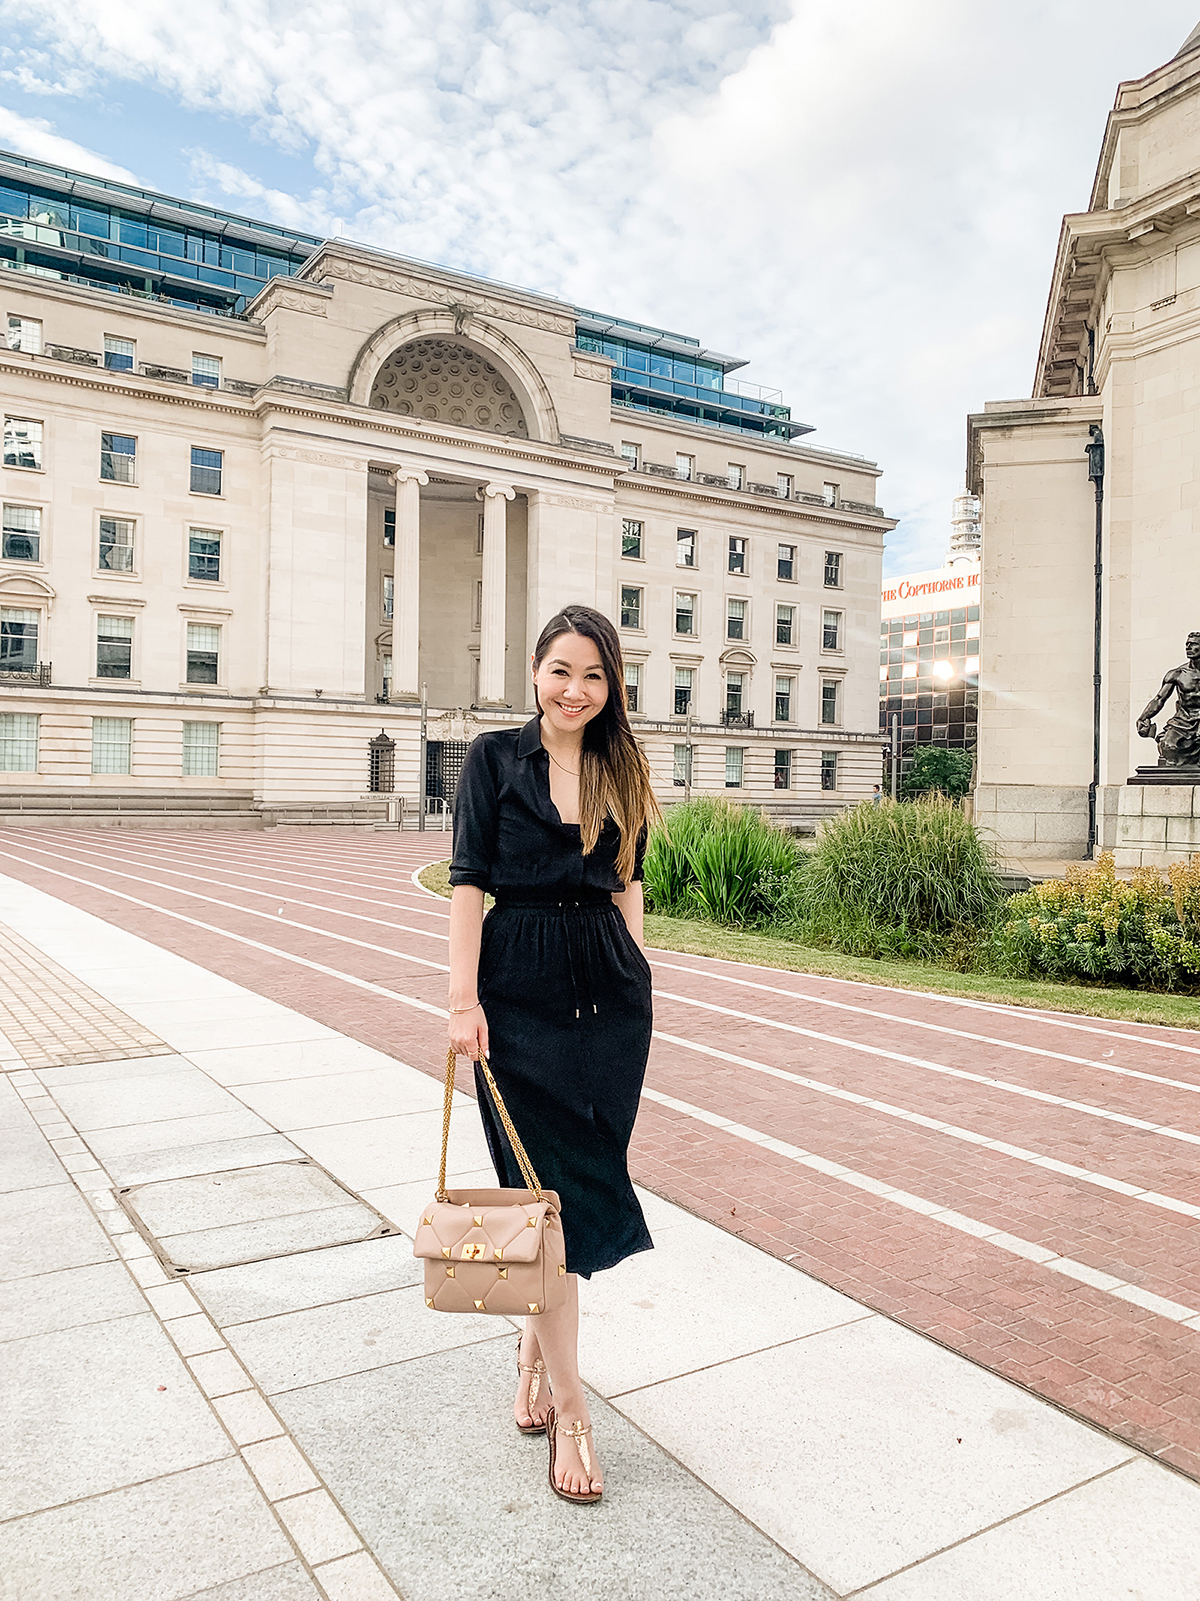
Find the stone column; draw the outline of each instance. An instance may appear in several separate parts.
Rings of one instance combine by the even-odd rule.
[[[420,487],[428,482],[428,475],[422,471],[401,469],[393,475],[396,488],[396,503],[392,635],[392,674],[389,697],[392,702],[419,699],[420,531]]]
[[[506,524],[507,502],[515,498],[515,491],[510,485],[489,482],[479,492],[484,504],[480,663],[478,700],[481,705],[506,706],[505,683],[506,606]]]

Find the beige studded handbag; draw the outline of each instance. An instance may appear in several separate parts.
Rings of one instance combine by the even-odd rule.
[[[492,1313],[510,1316],[537,1315],[562,1303],[565,1292],[565,1252],[558,1195],[542,1189],[498,1089],[485,1056],[479,1058],[484,1077],[528,1189],[445,1190],[447,1151],[457,1057],[452,1049],[447,1054],[441,1160],[436,1198],[423,1209],[415,1234],[413,1255],[424,1260],[425,1305],[438,1311]]]

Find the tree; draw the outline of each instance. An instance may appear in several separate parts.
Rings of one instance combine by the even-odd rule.
[[[913,799],[933,791],[939,791],[953,798],[959,798],[967,794],[970,788],[974,759],[971,751],[932,745],[914,747],[911,765],[902,782],[901,792],[904,799]]]

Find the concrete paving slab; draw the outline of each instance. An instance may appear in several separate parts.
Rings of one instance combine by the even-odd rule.
[[[182,1363],[157,1321],[148,1311],[142,1316],[46,1334],[5,1344],[0,1381],[0,1415],[6,1419],[0,1434],[0,1517],[12,1517],[229,1456],[232,1447],[186,1373]]]
[[[365,1199],[412,1239],[421,1209],[427,1206],[434,1195],[436,1184],[436,1171],[432,1178],[423,1176],[410,1182],[365,1189],[360,1192]],[[464,1172],[447,1172],[447,1188],[490,1188],[496,1184],[496,1176],[493,1168],[490,1165]]]
[[[106,1262],[73,1268],[0,1284],[0,1340],[12,1340],[145,1313],[145,1301],[121,1262]]]
[[[194,1145],[228,1141],[276,1133],[275,1128],[247,1108],[240,1108],[190,1117],[179,1117],[89,1132],[88,1143],[98,1158],[106,1164],[111,1157],[178,1149]]]
[[[288,1565],[294,1573],[299,1567],[293,1551],[240,1460],[233,1458],[0,1525],[0,1601],[182,1601],[217,1586]],[[252,1589],[206,1596],[205,1601],[294,1601],[288,1590]],[[294,1592],[295,1601],[311,1601],[302,1589]]]
[[[257,1390],[248,1389],[215,1398],[211,1404],[237,1444],[241,1446],[279,1436],[283,1433],[283,1425],[267,1405]]]
[[[61,1086],[106,1083],[110,1081],[189,1071],[192,1065],[185,1057],[165,1050],[163,1054],[84,1063],[39,1069],[39,1077],[46,1088],[56,1095]]]
[[[427,1111],[356,1123],[290,1131],[293,1141],[357,1192],[424,1179],[431,1184],[437,1180],[442,1120],[440,1111]],[[473,1107],[457,1108],[451,1125],[448,1171],[476,1171],[491,1167],[477,1112]]]
[[[33,1189],[63,1183],[64,1168],[58,1156],[70,1153],[65,1144],[59,1154],[52,1148],[31,1115],[18,1104],[17,1110],[24,1122],[18,1122],[15,1113],[10,1112],[10,1119],[6,1126],[0,1127],[0,1193]]]
[[[496,1337],[498,1331],[496,1318],[479,1315],[444,1316],[428,1311],[419,1285],[225,1328],[225,1338],[262,1389],[271,1394],[363,1371]]]
[[[396,1591],[376,1564],[374,1558],[365,1550],[320,1566],[318,1571],[321,1583],[330,1601],[396,1601]]]
[[[71,968],[79,978],[115,1004],[170,1002],[235,996],[242,992],[242,987],[218,974],[180,958],[171,958],[160,951],[160,960],[151,965],[102,966]]]
[[[123,1007],[129,1014],[180,1052],[238,1046],[335,1037],[335,1031],[288,1008],[243,990],[231,997],[157,1002],[129,1002]]]
[[[1066,1418],[1016,1387],[878,1316],[621,1397],[620,1409],[840,1593],[857,1589],[1131,1458],[1131,1449]]]
[[[599,1399],[593,1405],[596,1436],[610,1477],[603,1502],[586,1510],[560,1502],[548,1489],[546,1441],[521,1437],[512,1425],[512,1342],[507,1336],[453,1352],[291,1392],[279,1400],[281,1414],[407,1601],[564,1601],[663,1601],[666,1596],[708,1601],[827,1601],[832,1593]]]
[[[54,1086],[54,1098],[68,1118],[81,1133],[133,1124],[239,1110],[240,1102],[197,1070],[189,1066],[174,1071],[130,1075],[98,1082]]]
[[[443,1090],[434,1079],[400,1063],[378,1068],[315,1076],[269,1084],[239,1085],[239,1098],[281,1130],[310,1128],[430,1110],[442,1110]]]
[[[305,1154],[284,1136],[273,1133],[256,1135],[242,1139],[184,1145],[179,1147],[109,1156],[104,1163],[115,1184],[128,1185],[211,1174],[215,1171],[257,1167],[300,1159]]]
[[[280,1501],[275,1508],[306,1560],[311,1564],[323,1562],[359,1549],[363,1543],[324,1489],[317,1490]]]
[[[391,1236],[206,1273],[192,1281],[191,1288],[220,1327],[418,1284],[423,1280],[423,1264],[413,1257],[410,1238]]]
[[[63,1184],[0,1195],[0,1282],[116,1259],[118,1254],[73,1184]]]
[[[1141,1458],[1007,1522],[866,1591],[870,1601],[932,1601],[969,1596],[971,1601],[1194,1601],[1200,1593],[1200,1486],[1181,1477],[1165,1476],[1151,1463]]]
[[[187,1601],[319,1601],[319,1592],[299,1561],[292,1563],[193,1594]]]
[[[272,1044],[226,1046],[221,1048],[188,1051],[188,1058],[218,1083],[227,1086],[262,1083],[326,1075],[332,1072],[368,1071],[390,1065],[394,1060],[381,1052],[348,1037],[338,1035]]]
[[[581,1304],[580,1365],[589,1385],[609,1397],[805,1335],[871,1317],[869,1309],[702,1221],[694,1219],[664,1231],[654,1251],[634,1256],[591,1282]],[[753,1319],[746,1317],[747,1306],[755,1309]]]
[[[159,1243],[171,1266],[198,1274],[236,1264],[254,1262],[300,1252],[319,1250],[363,1239],[380,1225],[376,1215],[355,1201],[340,1205],[290,1216],[164,1237]]]
[[[126,1211],[139,1218],[150,1234],[162,1240],[182,1233],[319,1211],[348,1203],[358,1204],[364,1216],[373,1215],[314,1164],[300,1160],[243,1170],[214,1171],[204,1175],[139,1185],[121,1198]]]

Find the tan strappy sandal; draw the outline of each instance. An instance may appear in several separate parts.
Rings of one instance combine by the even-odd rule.
[[[590,1482],[593,1476],[591,1453],[587,1438],[592,1432],[591,1424],[585,1425],[579,1420],[569,1426],[559,1425],[553,1406],[548,1413],[546,1428],[549,1440],[549,1482],[554,1493],[562,1499],[575,1504],[596,1504],[602,1499],[603,1490],[592,1490],[576,1493],[561,1489],[555,1479],[556,1449],[556,1437],[560,1427],[563,1434],[570,1437],[576,1446],[583,1468]]]
[[[521,1337],[518,1337],[516,1365],[519,1373],[530,1374],[530,1381],[527,1405],[532,1419],[534,1406],[547,1370],[544,1361],[539,1357],[532,1366],[522,1364],[520,1359]],[[530,1421],[531,1425],[515,1424],[522,1435],[543,1435],[546,1431],[546,1425]]]

